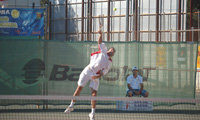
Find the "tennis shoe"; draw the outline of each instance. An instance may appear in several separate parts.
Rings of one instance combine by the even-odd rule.
[[[75,110],[74,109],[73,107],[70,107],[66,108],[67,109],[63,112],[65,113],[69,113]]]
[[[95,120],[95,114],[94,113],[90,113],[89,116],[90,120]]]

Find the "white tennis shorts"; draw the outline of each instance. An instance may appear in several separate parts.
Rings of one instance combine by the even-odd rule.
[[[88,65],[87,67],[85,67],[83,71],[81,73],[79,77],[78,84],[80,86],[85,87],[85,86],[90,80],[90,83],[89,87],[97,91],[98,91],[99,85],[99,79],[92,79],[92,76],[96,76],[96,75],[89,67]]]

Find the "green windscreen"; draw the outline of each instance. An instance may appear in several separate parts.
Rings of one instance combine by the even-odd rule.
[[[76,88],[78,79],[81,72],[89,63],[90,59],[90,54],[93,52],[98,51],[98,46],[96,42],[71,42],[39,40],[35,39],[30,40],[22,39],[23,40],[11,38],[13,39],[0,39],[0,94],[9,95],[72,95]],[[143,77],[144,85],[144,89],[148,91],[151,98],[195,98],[195,74],[197,51],[198,43],[161,43],[139,42],[119,42],[109,43],[105,42],[107,47],[115,47],[116,51],[115,55],[113,58],[112,67],[108,74],[100,79],[100,85],[98,93],[98,96],[125,96],[127,84],[126,81],[126,77],[131,74],[131,70],[132,66],[137,66],[139,69],[139,74]],[[91,91],[88,84],[82,91],[81,95],[89,95]]]

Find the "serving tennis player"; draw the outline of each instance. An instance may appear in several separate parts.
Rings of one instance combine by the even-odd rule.
[[[73,96],[79,96],[81,91],[82,91],[82,89],[90,80],[90,84],[89,86],[91,89],[91,95],[96,97],[99,86],[99,78],[104,75],[107,74],[110,68],[112,61],[112,57],[113,57],[115,53],[115,48],[113,47],[112,46],[109,50],[104,43],[102,43],[102,33],[101,29],[97,32],[99,33],[98,44],[99,51],[92,53],[91,54],[90,61],[89,65],[84,68],[79,77],[77,89],[75,91]],[[89,114],[90,120],[94,120],[95,118],[95,114],[96,102],[95,100],[91,100],[91,113]],[[72,100],[70,105],[66,108],[65,113],[69,113],[73,111],[74,109],[75,100]]]

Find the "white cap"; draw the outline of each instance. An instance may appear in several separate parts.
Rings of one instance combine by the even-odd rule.
[[[132,68],[132,72],[133,70],[137,70],[138,72],[138,68],[135,66],[133,66]]]

